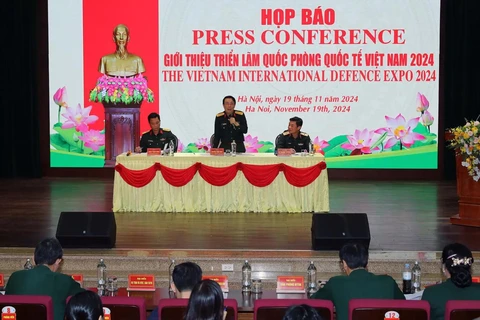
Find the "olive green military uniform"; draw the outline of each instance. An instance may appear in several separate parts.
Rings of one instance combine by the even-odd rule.
[[[287,131],[289,130],[285,130],[280,136],[277,141],[276,147],[275,148],[276,150],[280,148],[290,148],[295,150],[295,152],[300,152],[305,149],[305,150],[309,151],[309,147],[311,139],[310,138],[308,134],[304,132],[300,132],[297,138],[295,138]]]
[[[147,148],[159,148],[163,150],[166,144],[168,148],[169,141],[173,141],[175,145],[174,152],[178,151],[177,150],[177,140],[175,135],[168,129],[164,128],[160,128],[159,132],[156,136],[151,129],[147,132],[143,133],[140,141],[140,147],[142,148],[142,152],[147,152]]]
[[[323,299],[332,301],[336,307],[337,320],[348,320],[348,313],[349,301],[352,299],[406,299],[393,278],[387,275],[375,275],[364,269],[358,269],[351,272],[349,276],[336,276],[331,278],[324,287],[318,290],[311,298],[316,299]]]
[[[430,303],[431,310],[430,319],[435,320],[444,320],[445,306],[447,301],[452,300],[480,300],[480,283],[473,283],[469,286],[464,288],[459,288],[449,279],[442,283],[426,288],[423,293],[422,298]]]

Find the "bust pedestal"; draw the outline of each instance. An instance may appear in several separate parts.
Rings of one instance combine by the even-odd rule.
[[[116,162],[116,156],[124,152],[130,151],[134,152],[135,146],[139,146],[140,136],[140,109],[141,103],[137,104],[111,103],[103,103],[105,110],[105,166],[114,166]]]
[[[459,198],[459,213],[456,215],[451,217],[450,220],[451,224],[476,227],[480,227],[480,181],[475,182],[472,177],[468,175],[467,169],[461,165],[462,160],[460,156],[456,155],[456,162],[457,186],[457,191]]]

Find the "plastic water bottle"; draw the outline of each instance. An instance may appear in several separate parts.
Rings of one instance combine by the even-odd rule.
[[[415,293],[421,291],[421,269],[420,265],[418,261],[415,261],[414,267],[412,268],[413,284],[413,293]]]
[[[317,270],[315,266],[313,261],[311,261],[307,269],[307,284],[308,292],[310,293],[314,293],[317,289],[316,279],[317,274]]]
[[[231,156],[236,156],[236,143],[234,139],[231,144]]]
[[[242,268],[242,292],[251,292],[252,285],[251,274],[252,270],[248,260],[245,260],[245,262]]]
[[[405,264],[405,268],[403,274],[403,293],[406,294],[411,294],[412,292],[412,273],[410,268],[410,264]]]
[[[169,156],[174,156],[174,150],[175,146],[173,141],[171,140],[169,143]]]
[[[309,146],[309,152],[310,156],[313,156],[315,154],[315,150],[313,142],[310,139]]]
[[[172,259],[170,264],[169,267],[169,292],[173,292],[172,286],[173,282],[173,276],[172,278],[173,271],[175,267],[175,261],[176,260]]]
[[[105,262],[104,264],[104,259],[100,259],[99,263],[97,265],[97,273],[98,285],[97,287],[99,296],[100,295],[102,295],[105,289],[106,283],[106,278],[107,278],[106,274],[106,270],[107,268]]]
[[[24,269],[29,270],[29,269],[33,269],[33,264],[32,266],[31,259],[29,258],[27,258],[26,263],[24,265]]]

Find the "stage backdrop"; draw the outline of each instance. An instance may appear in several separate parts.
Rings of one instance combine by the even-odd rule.
[[[161,114],[162,127],[170,128],[180,140],[179,152],[207,152],[216,114],[222,111],[222,97],[232,94],[237,100],[236,109],[245,112],[249,127],[246,142],[247,152],[273,152],[275,137],[287,128],[289,117],[298,116],[304,120],[303,131],[310,135],[317,151],[325,154],[329,168],[400,168],[437,169],[437,161],[440,6],[439,0],[371,1],[366,2],[326,0],[314,6],[311,1],[281,0],[277,1],[145,0],[135,7],[127,0],[103,1],[49,0],[49,17],[51,163],[51,167],[99,167],[104,165],[104,107],[98,100],[107,97],[129,102],[143,93],[141,112],[141,132],[148,130],[147,114],[156,110]],[[97,80],[103,75],[97,70],[101,57],[114,52],[113,29],[118,24],[126,24],[131,32],[127,50],[141,57],[145,65],[148,91],[144,82],[115,91],[113,83],[97,87]],[[132,81],[127,79],[117,79],[121,83]],[[62,97],[60,88],[68,93]]]

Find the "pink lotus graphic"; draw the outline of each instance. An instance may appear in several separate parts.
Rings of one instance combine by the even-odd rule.
[[[197,149],[200,150],[204,149],[203,150],[207,151],[209,150],[211,146],[210,145],[209,139],[205,138],[199,138],[196,144]]]
[[[98,117],[94,115],[92,116],[89,115],[92,108],[92,105],[86,108],[82,108],[79,103],[76,108],[70,107],[66,107],[66,112],[61,115],[67,119],[62,125],[62,129],[67,129],[75,127],[76,131],[84,133],[88,130],[88,125],[98,120]]]
[[[247,135],[244,142],[247,154],[248,153],[258,153],[258,149],[259,149],[264,145],[258,143],[258,137],[252,137],[251,135]]]
[[[67,92],[66,87],[62,87],[64,88],[59,88],[55,93],[53,97],[54,102],[58,105],[58,118],[57,122],[60,123],[60,116],[61,108],[64,107],[68,107],[67,100]]]
[[[387,123],[388,127],[384,128],[377,129],[374,133],[382,134],[386,132],[390,139],[386,143],[384,147],[386,149],[393,147],[400,140],[400,147],[402,150],[402,146],[409,147],[413,145],[415,141],[420,140],[425,140],[424,136],[412,131],[417,125],[419,121],[419,117],[411,119],[407,123],[404,117],[400,113],[396,118],[392,118],[385,116]]]
[[[433,124],[434,120],[434,118],[428,110],[426,110],[421,116],[421,120],[423,125],[427,127],[431,126]]]
[[[422,113],[423,114],[429,107],[429,102],[427,98],[422,94],[421,93],[417,93],[417,111]]]
[[[105,144],[105,138],[104,134],[101,134],[100,131],[96,130],[90,130],[82,134],[84,135],[82,136],[77,137],[84,142],[84,146],[90,148],[94,151],[98,151],[100,146],[106,145]]]
[[[376,131],[370,131],[366,128],[361,131],[357,129],[353,135],[346,136],[349,142],[341,145],[342,148],[352,151],[352,155],[365,154],[371,154],[372,152],[371,147],[373,143],[373,137]],[[372,150],[377,150],[380,148],[376,147]]]
[[[67,102],[67,92],[66,87],[62,87],[64,88],[59,88],[55,93],[53,97],[54,102],[60,107],[66,107],[68,106],[66,100]]]
[[[322,150],[329,146],[329,143],[325,140],[320,140],[318,136],[313,140],[313,144],[315,152],[315,153],[319,153],[324,155],[326,153]]]

